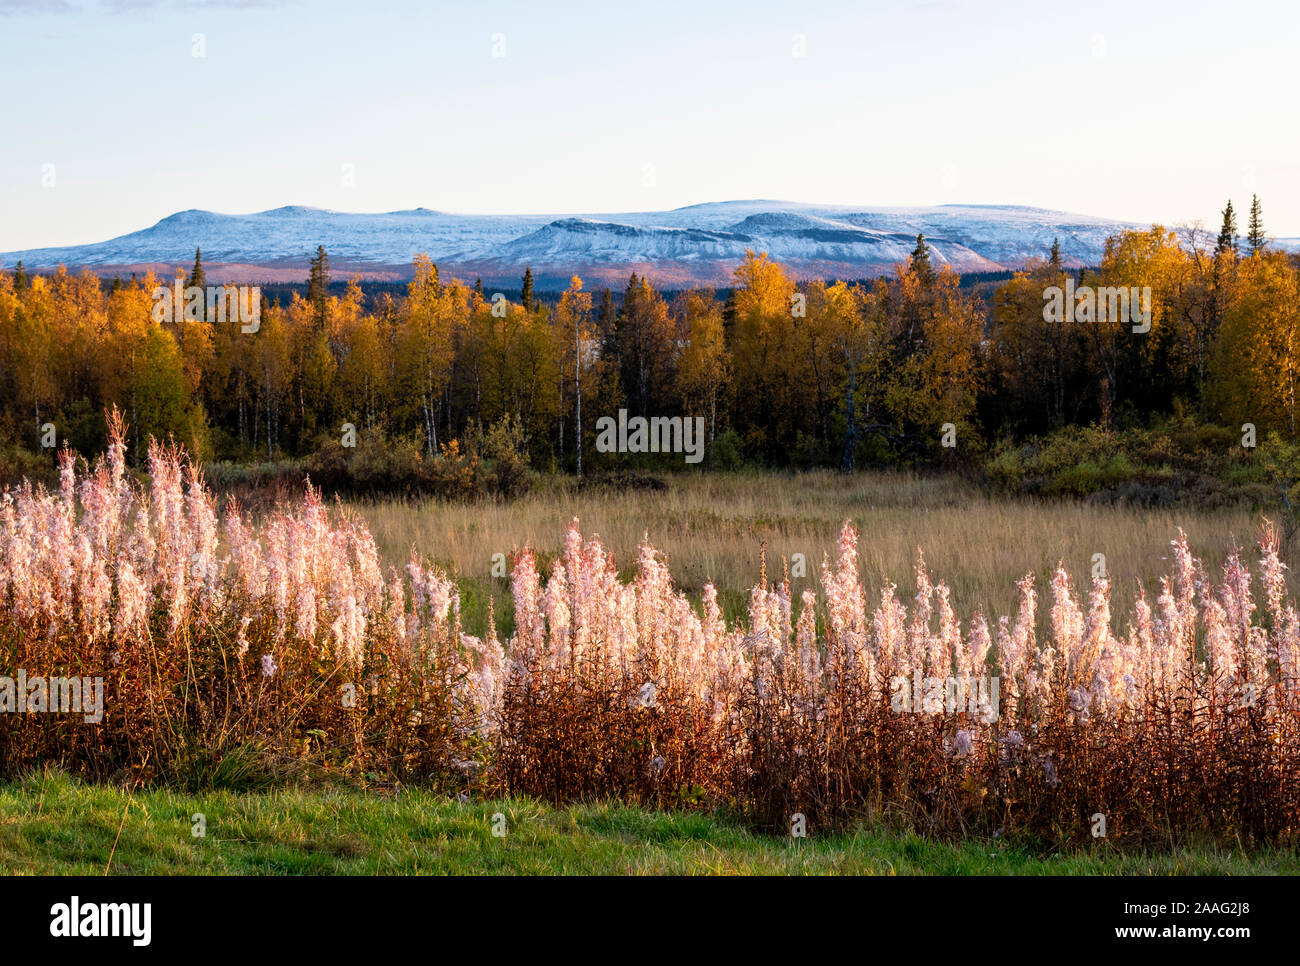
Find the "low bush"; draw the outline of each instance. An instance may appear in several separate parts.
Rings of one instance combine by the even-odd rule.
[[[1189,500],[1199,506],[1213,507],[1239,501],[1268,505],[1274,502],[1262,488],[1267,478],[1254,451],[1242,445],[1241,435],[1219,426],[1197,423],[1189,419],[1174,419],[1155,427],[1118,430],[1094,427],[1067,427],[1048,436],[1016,444],[1005,441],[984,464],[985,479],[996,491],[1039,496],[1078,497],[1151,506]]]
[[[27,480],[52,486],[57,479],[57,468],[51,456],[35,454],[20,446],[12,445],[8,446],[0,445],[0,489],[15,487]]]

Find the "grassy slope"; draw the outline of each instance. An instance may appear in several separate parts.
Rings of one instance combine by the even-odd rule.
[[[518,800],[461,803],[427,790],[407,790],[396,797],[343,789],[185,795],[165,790],[141,792],[129,798],[117,788],[81,784],[58,773],[0,786],[0,872],[102,875],[110,861],[113,874],[333,874],[337,873],[694,874],[1259,874],[1300,872],[1300,859],[1294,853],[1183,851],[1154,856],[1120,855],[1102,845],[1092,854],[1037,856],[985,841],[946,845],[906,835],[870,832],[797,840],[763,837],[705,815],[657,813],[614,805],[581,805],[558,810],[534,802]],[[491,834],[491,815],[499,811],[507,817],[508,835],[498,839]],[[194,813],[206,816],[207,835],[197,839],[190,831]]]

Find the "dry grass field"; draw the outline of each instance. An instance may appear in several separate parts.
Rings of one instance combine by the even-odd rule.
[[[668,477],[666,491],[576,488],[571,481],[552,481],[514,502],[383,501],[357,504],[388,563],[402,564],[412,548],[453,571],[461,581],[467,623],[474,634],[484,629],[487,594],[494,596],[499,627],[510,630],[508,580],[491,578],[493,557],[531,544],[545,565],[560,548],[567,521],[579,517],[584,533],[596,533],[615,555],[621,569],[630,576],[638,543],[645,538],[667,554],[674,578],[689,595],[698,595],[706,579],[715,581],[727,618],[739,616],[759,573],[761,544],[767,544],[769,575],[780,576],[783,561],[803,553],[807,575],[791,574],[794,591],[818,586],[823,554],[833,554],[840,526],[849,519],[860,528],[863,578],[868,590],[895,581],[902,596],[910,596],[918,548],[935,578],[950,584],[957,612],[965,618],[978,608],[991,617],[1015,613],[1017,578],[1033,572],[1042,590],[1060,562],[1085,586],[1097,554],[1103,554],[1117,603],[1128,601],[1141,581],[1151,592],[1168,569],[1168,545],[1182,527],[1193,551],[1215,574],[1232,542],[1245,547],[1250,560],[1262,515],[1245,509],[1206,511],[1190,508],[1147,509],[1072,501],[1051,502],[991,496],[959,477],[873,471],[847,476],[832,472],[793,474],[684,474]]]

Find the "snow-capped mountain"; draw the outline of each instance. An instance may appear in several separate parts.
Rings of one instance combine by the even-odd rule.
[[[726,284],[746,250],[765,251],[800,277],[853,278],[884,274],[909,256],[919,232],[929,241],[933,260],[965,273],[1020,267],[1030,258],[1044,257],[1056,237],[1068,265],[1098,263],[1106,237],[1136,224],[1034,208],[1012,206],[956,205],[911,208],[830,206],[773,201],[732,201],[697,205],[666,211],[573,216],[539,215],[459,215],[423,209],[361,215],[293,205],[244,216],[194,210],[178,212],[143,230],[95,244],[2,253],[0,264],[40,269],[62,264],[106,272],[154,268],[161,271],[190,264],[198,247],[212,281],[252,281],[299,277],[318,244],[325,247],[336,275],[388,278],[409,277],[414,255],[427,252],[445,275],[480,276],[489,284],[516,284],[525,267],[531,267],[540,284],[562,282],[572,274],[603,281],[621,280],[634,270],[666,285]]]

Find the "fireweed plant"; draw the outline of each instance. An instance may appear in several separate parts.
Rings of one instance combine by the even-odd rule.
[[[563,552],[545,576],[528,548],[512,561],[515,634],[502,645],[491,622],[482,640],[461,630],[457,588],[448,577],[414,557],[402,573],[382,569],[374,540],[355,515],[328,511],[314,488],[254,526],[233,502],[220,514],[197,469],[176,448],[151,444],[147,486],[126,476],[122,423],[113,417],[109,451],[79,478],[73,456],[61,455],[58,493],[25,485],[0,497],[0,674],[102,676],[106,686],[103,721],[92,725],[75,715],[0,713],[0,772],[8,776],[50,762],[91,777],[209,783],[233,779],[252,756],[288,768],[308,766],[566,800],[601,796],[666,807],[725,807],[786,831],[797,813],[815,830],[866,818],[943,834],[1031,835],[1055,841],[1088,840],[1103,814],[1108,838],[1152,845],[1201,835],[1232,842],[1294,842],[1300,820],[1300,615],[1287,593],[1275,535],[1261,535],[1258,604],[1251,573],[1237,552],[1230,554],[1217,581],[1206,574],[1180,533],[1156,599],[1137,594],[1121,635],[1113,631],[1109,581],[1097,577],[1081,603],[1064,568],[1052,577],[1047,638],[1037,640],[1039,598],[1032,576],[1020,580],[1018,613],[992,621],[977,612],[962,626],[948,590],[918,562],[911,606],[888,583],[872,609],[858,573],[857,530],[845,524],[835,559],[823,562],[820,595],[759,578],[740,626],[727,626],[711,584],[697,606],[675,587],[661,554],[643,544],[634,580],[623,582],[602,543],[570,524]],[[980,701],[898,701],[924,681],[987,681]]]

